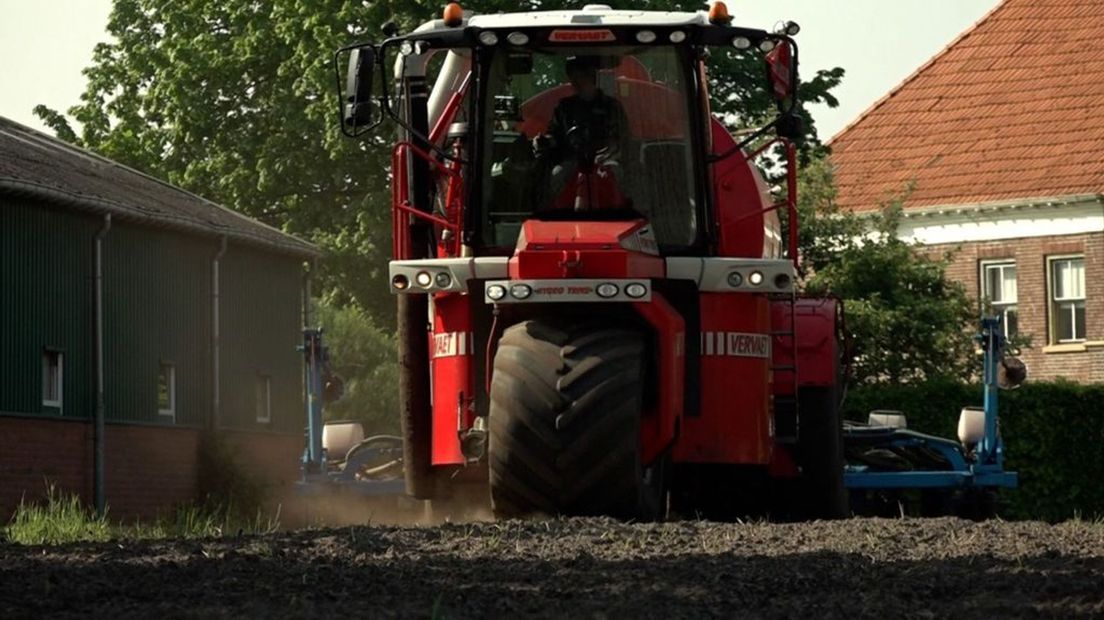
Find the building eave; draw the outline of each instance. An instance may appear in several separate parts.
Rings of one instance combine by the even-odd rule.
[[[170,229],[216,239],[225,238],[278,252],[308,259],[316,258],[322,255],[321,249],[312,244],[281,232],[286,241],[276,241],[241,228],[222,226],[216,223],[202,225],[189,218],[162,212],[152,212],[104,198],[71,192],[52,186],[16,178],[0,177],[0,194],[29,197],[61,206],[98,214],[110,213],[116,219],[153,227]]]

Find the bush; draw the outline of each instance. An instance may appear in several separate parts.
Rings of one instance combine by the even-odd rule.
[[[396,341],[393,329],[384,329],[378,326],[368,314],[354,306],[339,306],[320,302],[317,306],[319,320],[324,330],[324,343],[329,348],[331,369],[345,380],[345,397],[325,407],[326,420],[355,420],[363,422],[367,434],[393,433],[398,431],[398,368]]]
[[[1002,500],[1008,505],[1001,513],[1011,518],[1056,521],[1077,517],[1104,518],[1104,487],[1099,481],[1104,475],[1104,420],[1099,403],[1104,402],[1104,385],[1080,385],[1068,382],[1040,382],[1027,384],[1015,391],[1002,391],[1000,395],[1000,426],[1005,445],[1005,467],[1019,472],[1020,488],[1002,492]],[[871,384],[852,389],[844,404],[844,414],[849,419],[863,421],[871,409],[898,409],[907,414],[910,429],[953,439],[956,435],[958,413],[963,405],[982,405],[982,386],[946,381],[937,381],[912,385]]]

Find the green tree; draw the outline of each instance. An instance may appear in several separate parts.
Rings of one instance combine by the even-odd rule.
[[[932,254],[898,238],[897,231],[902,209],[900,199],[881,206],[880,211],[862,216],[839,210],[834,201],[835,193],[830,164],[821,158],[802,170],[799,216],[802,223],[800,233],[804,288],[807,293],[836,295],[844,301],[847,327],[853,336],[854,378],[858,383],[893,382],[914,382],[948,378],[960,379],[977,371],[972,339],[978,311],[961,284],[947,279],[946,269],[954,253]]]

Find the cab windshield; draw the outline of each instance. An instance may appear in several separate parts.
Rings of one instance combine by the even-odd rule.
[[[492,60],[486,93],[483,171],[483,238],[488,247],[513,248],[522,222],[532,218],[622,219],[640,216],[650,221],[660,247],[683,248],[693,245],[698,237],[698,220],[688,98],[687,66],[674,46],[569,48],[499,51]]]

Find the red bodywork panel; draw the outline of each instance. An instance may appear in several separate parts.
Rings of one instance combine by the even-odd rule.
[[[794,307],[796,311],[796,363],[794,359],[795,349],[789,336],[779,336],[775,338],[774,363],[780,366],[797,366],[797,384],[801,386],[830,387],[839,383],[840,361],[839,333],[842,310],[842,302],[833,298],[802,298],[797,299]],[[776,327],[776,331],[790,331],[790,303],[776,300],[771,306],[772,321]],[[790,377],[776,377],[778,393],[789,394],[793,392],[794,380]]]
[[[462,428],[470,428],[474,417],[474,369],[472,365],[475,346],[470,304],[467,296],[454,294],[435,295],[433,329],[429,339],[432,380],[432,438],[431,461],[433,465],[462,465],[465,461],[460,449],[459,432]]]
[[[699,336],[700,356],[700,411],[687,414],[683,419],[682,434],[674,452],[675,462],[761,464],[769,463],[772,454],[770,357],[771,353],[771,322],[769,301],[762,295],[722,293],[702,293],[700,298],[701,332]]]
[[[654,328],[658,345],[658,375],[659,379],[658,400],[653,410],[644,413],[641,423],[641,454],[644,463],[650,463],[670,448],[676,439],[680,421],[683,417],[683,399],[685,379],[685,324],[681,315],[659,293],[654,293],[651,302],[633,304],[634,308]]]
[[[647,227],[645,220],[610,222],[546,222],[531,220],[524,223],[515,255],[509,262],[509,277],[514,278],[660,278],[665,277],[665,263],[661,257],[628,250],[624,247],[645,238],[637,233]]]
[[[737,153],[713,165],[713,183],[718,239],[717,255],[728,257],[767,257],[780,255],[778,250],[767,252],[766,224],[777,221],[777,217],[770,214],[754,215],[761,212],[770,204],[768,188],[742,153]],[[722,153],[735,146],[736,142],[720,122],[714,121],[711,126],[715,153]]]

